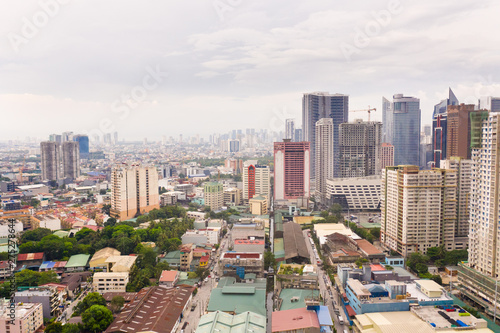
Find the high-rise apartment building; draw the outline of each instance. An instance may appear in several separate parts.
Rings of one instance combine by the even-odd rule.
[[[394,155],[395,165],[420,165],[420,142],[421,120],[420,100],[418,98],[402,96],[404,94],[395,94],[392,103],[383,97],[383,115],[384,137],[383,141],[390,143],[394,146]]]
[[[333,137],[333,120],[330,118],[322,118],[317,122],[315,131],[316,133],[315,166],[316,170],[315,185],[315,201],[326,205],[326,193],[327,195],[326,183],[327,179],[333,178],[334,172],[334,167],[333,162],[334,158]]]
[[[129,166],[117,166],[113,168],[111,175],[111,215],[119,220],[123,221],[159,208],[158,172],[155,167],[149,166],[144,166],[133,165]]]
[[[358,177],[363,177],[373,175],[379,175],[381,171],[380,166],[380,153],[382,130],[382,123],[378,122],[365,122],[359,119],[351,123],[344,123],[340,125],[339,135],[340,165],[340,171],[339,175],[341,178]]]
[[[301,128],[296,128],[295,130],[294,137],[293,141],[296,142],[302,142],[303,140],[303,133]]]
[[[394,166],[394,147],[392,144],[386,143],[385,142],[381,144],[380,153],[380,169],[383,170],[388,166]]]
[[[414,252],[426,253],[429,248],[444,245],[446,250],[452,250],[456,248],[455,239],[455,230],[457,218],[457,172],[453,170],[438,169],[428,170],[419,170],[418,166],[405,165],[399,166],[387,167],[382,173],[381,206],[381,243],[390,249],[398,252],[405,257]]]
[[[240,141],[238,140],[229,140],[228,143],[228,151],[231,152],[239,152],[240,150]]]
[[[218,211],[223,207],[224,203],[224,192],[223,185],[218,182],[205,182],[204,185],[204,190],[203,192],[204,196],[205,206],[209,207],[213,211]]]
[[[459,157],[453,157],[453,156],[441,161],[441,165],[443,169],[449,169],[457,171],[457,198],[458,202],[457,209],[457,223],[455,229],[455,242],[458,247],[465,248],[468,243],[470,204],[470,200],[472,177],[472,160]],[[463,244],[459,244],[460,240]]]
[[[42,180],[48,180],[50,181],[59,179],[61,175],[60,156],[60,143],[53,141],[46,141],[41,143],[41,160]]]
[[[71,141],[73,141],[73,132],[69,131],[70,132],[63,132],[62,135],[62,142]]]
[[[315,132],[317,121],[323,118],[331,118],[333,121],[334,159],[334,177],[338,177],[340,159],[338,147],[339,147],[339,125],[348,121],[348,114],[349,96],[341,94],[330,94],[326,92],[315,92],[311,93],[305,93],[303,96],[302,121],[303,140],[310,142],[311,156],[316,156],[315,151],[316,145],[315,141],[316,137]],[[315,162],[314,158],[310,160],[310,174],[313,179],[315,176]]]
[[[486,111],[480,111],[471,114],[471,143],[472,177],[470,203],[469,248],[468,246],[469,255],[468,262],[459,263],[458,276],[462,295],[483,307],[487,314],[500,316],[500,308],[498,304],[498,281],[500,270],[500,231],[499,227],[500,213],[500,113],[490,113]],[[495,299],[497,306],[495,311]]]
[[[295,124],[294,119],[286,119],[285,126],[285,139],[290,139],[293,141],[295,141]]]
[[[310,187],[310,167],[311,163],[310,142],[292,142],[286,139],[281,142],[274,142],[274,199],[279,200],[296,199],[300,197],[309,197]]]
[[[471,104],[466,105],[462,103],[459,105],[449,105],[447,111],[447,135],[446,154],[446,158],[455,157],[460,157],[466,159],[470,159],[470,113],[475,112],[475,105]]]
[[[62,143],[62,162],[63,178],[75,179],[80,176],[80,160],[79,147],[79,143],[74,141],[66,141]]]
[[[60,143],[62,143],[62,136],[57,134],[51,134],[49,137],[49,141]]]
[[[267,197],[270,201],[270,170],[269,166],[258,165],[257,160],[249,160],[244,162],[243,167],[243,199],[246,203],[255,196],[259,196],[259,195]]]
[[[447,112],[448,106],[456,105],[460,104],[458,100],[451,89],[449,87],[448,98],[443,100],[439,103],[434,106],[432,132],[433,160],[433,167],[440,167],[440,161],[447,159],[447,122],[448,116]]]

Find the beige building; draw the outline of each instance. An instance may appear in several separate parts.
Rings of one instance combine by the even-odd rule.
[[[457,172],[453,170],[438,169],[428,170],[419,170],[419,166],[403,165],[392,167],[386,167],[382,174],[381,205],[381,243],[390,249],[398,252],[405,257],[414,252],[426,253],[428,248],[444,245],[447,251],[459,248],[455,242],[455,229],[457,225]],[[460,240],[461,245],[465,248]]]
[[[204,193],[205,206],[210,207],[211,210],[214,211],[220,210],[224,204],[224,195],[223,184],[216,182],[208,182],[204,184],[204,189],[203,193]]]
[[[333,178],[334,172],[334,137],[333,118],[323,118],[316,122],[315,127],[316,144],[315,151],[315,168],[316,172],[315,183],[315,200],[320,203],[324,204],[326,203],[327,189],[326,183],[327,179]]]
[[[12,324],[12,319],[10,316],[9,301],[5,300],[0,306],[0,332],[11,333],[33,333],[39,329],[43,324],[43,309],[41,303],[17,303],[15,306],[15,317]],[[2,302],[1,298],[0,302]]]
[[[249,200],[250,210],[251,214],[260,215],[265,215],[268,213],[267,206],[268,199],[266,197],[259,195],[260,196],[255,196],[251,199]]]
[[[133,218],[137,215],[146,213],[154,209],[159,209],[158,173],[155,167],[129,166],[117,166],[112,170],[111,177],[111,215],[116,218],[122,221]]]
[[[110,247],[106,247],[96,252],[95,253],[89,263],[89,267],[92,269],[101,268],[107,268],[108,264],[107,265],[106,260],[110,257],[116,256],[120,256],[121,252],[115,249]]]
[[[105,261],[105,262],[107,266],[107,271],[110,272],[124,272],[129,273],[135,263],[137,257],[135,256],[117,255],[119,256],[114,256],[108,257]]]
[[[126,292],[126,286],[129,281],[129,272],[96,272],[93,276],[93,285],[94,291],[101,293],[108,292]]]
[[[226,188],[228,189],[224,189],[224,205],[227,206],[236,206],[241,205],[243,201],[242,196],[242,190],[237,188]]]
[[[193,244],[186,244],[181,246],[179,250],[180,252],[180,270],[183,271],[189,271],[190,269],[191,263],[193,259],[193,249],[192,251]]]
[[[244,203],[247,203],[249,199],[253,198],[253,196],[260,195],[270,198],[270,170],[269,166],[258,165],[258,160],[249,160],[244,162],[243,167],[243,174],[242,178],[243,182],[243,190],[242,192]]]

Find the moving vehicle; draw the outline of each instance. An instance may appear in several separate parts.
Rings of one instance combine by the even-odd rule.
[[[197,304],[195,303],[193,303],[191,307],[191,311],[194,311],[195,309]]]
[[[342,326],[344,323],[344,321],[342,316],[340,315],[338,315],[339,322]]]

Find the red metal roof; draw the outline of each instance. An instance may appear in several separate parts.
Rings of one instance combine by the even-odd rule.
[[[18,256],[17,261],[36,260],[42,260],[44,255],[43,251],[38,253],[32,253],[18,254]]]
[[[357,315],[357,314],[352,308],[350,305],[346,305],[346,309],[348,313],[349,317],[353,317]]]
[[[309,328],[320,328],[318,317],[316,312],[312,310],[308,310],[304,306],[304,308],[293,309],[281,311],[272,312],[272,332],[279,332],[290,331],[303,330]]]
[[[385,267],[379,264],[370,264],[371,270],[372,271],[384,271],[386,270]]]
[[[260,258],[260,254],[258,253],[239,253],[231,252],[227,252],[223,254],[223,258],[228,258],[230,259],[240,257],[238,258],[245,259],[258,259]]]

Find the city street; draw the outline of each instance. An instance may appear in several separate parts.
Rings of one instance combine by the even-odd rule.
[[[333,301],[335,300],[337,307],[345,322],[346,319],[345,314],[342,308],[338,306],[338,302],[339,298],[335,289],[331,287],[331,282],[329,278],[322,268],[318,266],[318,280],[320,293],[323,298],[324,302],[328,307],[337,332],[342,332],[347,329],[346,326],[340,324],[337,316],[334,311]],[[310,242],[307,234],[308,230],[304,230],[303,233],[306,239],[306,243],[311,259],[310,257],[312,263],[316,263],[316,259],[314,254],[313,247]]]

